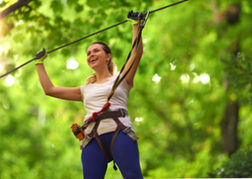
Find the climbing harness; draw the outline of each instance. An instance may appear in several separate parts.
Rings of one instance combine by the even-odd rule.
[[[124,21],[118,23],[103,29],[89,35],[88,35],[76,40],[69,43],[56,48],[47,52],[47,54],[49,54],[60,49],[68,46],[85,39],[100,33],[102,32],[110,29],[125,23],[129,21],[128,20],[124,20]],[[10,71],[0,76],[0,79],[19,69],[24,66],[32,62],[33,61],[39,59],[36,57],[26,62]],[[173,5],[177,5],[184,2],[189,1],[187,0],[183,0],[178,2],[177,2],[163,7],[149,12],[150,14],[164,9],[170,7],[175,6]]]
[[[111,104],[110,103],[106,103],[100,111],[96,112],[94,112],[90,118],[88,120],[84,121],[84,124],[80,127],[79,125],[75,124],[71,125],[72,131],[76,137],[76,139],[77,137],[80,141],[84,139],[84,131],[90,123],[94,122],[94,118],[95,120],[98,116],[98,115],[107,111],[108,111]]]

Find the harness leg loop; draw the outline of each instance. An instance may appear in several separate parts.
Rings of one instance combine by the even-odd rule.
[[[129,136],[133,141],[137,141],[139,137],[137,137],[133,131],[132,131],[130,127],[127,127],[122,131]]]

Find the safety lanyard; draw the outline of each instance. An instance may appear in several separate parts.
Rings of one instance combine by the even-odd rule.
[[[127,75],[130,71],[135,61],[136,57],[136,53],[135,54],[131,63],[128,68],[123,75],[122,72],[123,72],[126,65],[131,56],[132,51],[135,46],[136,46],[136,51],[137,52],[137,50],[138,50],[141,37],[142,32],[142,28],[139,28],[138,34],[136,38],[128,55],[126,61],[122,67],[112,87],[112,89],[110,93],[107,98],[107,104],[113,95],[116,89],[123,80]]]

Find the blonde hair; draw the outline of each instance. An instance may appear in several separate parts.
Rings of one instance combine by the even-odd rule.
[[[112,60],[112,56],[111,59],[109,61],[107,66],[110,73],[113,75],[116,73],[116,66],[114,62]],[[111,49],[107,46],[108,45],[102,42],[95,42],[90,45],[94,44],[98,44],[102,45],[102,49],[104,50],[106,54],[111,54]],[[90,75],[89,76],[86,80],[85,85],[92,83],[95,83],[96,81],[96,75],[95,73]]]

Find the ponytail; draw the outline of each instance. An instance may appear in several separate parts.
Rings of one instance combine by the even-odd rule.
[[[85,85],[93,83],[97,82],[96,81],[96,74],[95,73],[90,75],[89,76],[86,80]]]

